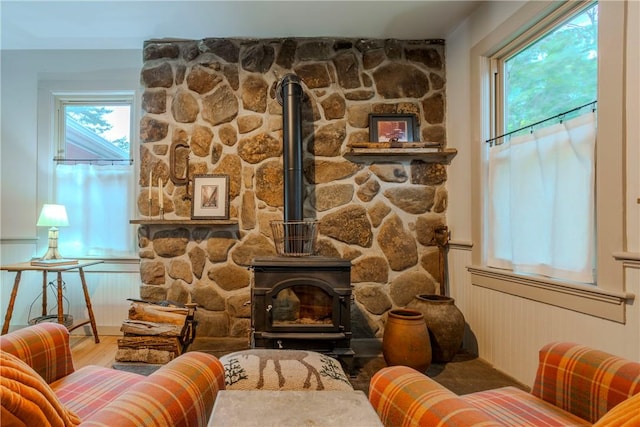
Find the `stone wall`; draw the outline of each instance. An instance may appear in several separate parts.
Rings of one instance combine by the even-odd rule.
[[[283,194],[282,149],[282,108],[275,98],[276,85],[282,76],[293,72],[302,79],[305,96],[303,104],[304,174],[306,182],[305,217],[319,219],[318,254],[351,260],[355,300],[352,311],[354,338],[381,337],[387,310],[405,305],[418,293],[438,293],[441,272],[435,230],[446,224],[446,165],[415,160],[372,162],[354,162],[342,156],[350,142],[369,141],[368,118],[369,113],[414,113],[418,119],[420,140],[445,143],[445,64],[443,40],[423,40],[299,39],[205,39],[197,41],[146,41],[141,79],[143,87],[141,130],[141,169],[138,208],[140,217],[158,216],[157,178],[163,181],[165,219],[190,219],[191,207],[186,185],[175,185],[170,178],[170,156],[175,146],[175,175],[225,174],[230,177],[230,217],[237,225],[141,225],[139,231],[142,287],[141,298],[152,300],[172,300],[198,303],[198,337],[248,337],[250,326],[250,264],[252,257],[275,254],[269,221],[282,218]],[[149,173],[154,181],[149,191]],[[151,213],[147,201],[151,191]]]

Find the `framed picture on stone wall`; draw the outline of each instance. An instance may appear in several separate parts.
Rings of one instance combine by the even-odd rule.
[[[414,133],[416,122],[415,116],[411,114],[369,114],[369,134],[370,142],[410,142],[414,141]]]
[[[191,219],[228,219],[229,215],[229,175],[195,175],[193,178],[193,191]]]

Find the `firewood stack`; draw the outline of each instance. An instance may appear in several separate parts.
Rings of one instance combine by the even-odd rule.
[[[115,358],[117,362],[133,362],[155,364],[163,364],[167,363],[184,352],[195,337],[195,329],[196,323],[194,319],[196,304],[188,304],[184,306],[166,302],[155,303],[133,300],[129,312],[129,318],[123,322],[121,330],[124,334],[123,338],[118,340],[118,350]]]

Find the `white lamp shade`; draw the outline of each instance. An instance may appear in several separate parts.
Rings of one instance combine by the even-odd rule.
[[[44,204],[37,222],[37,226],[45,226],[54,227],[67,226],[69,225],[68,220],[66,209],[64,205],[48,204]]]

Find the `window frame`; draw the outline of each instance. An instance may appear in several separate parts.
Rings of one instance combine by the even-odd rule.
[[[125,99],[130,102],[131,108],[129,158],[133,168],[130,179],[131,199],[129,217],[135,218],[137,211],[136,203],[138,192],[136,183],[139,175],[139,163],[132,160],[137,157],[135,153],[139,152],[139,144],[138,127],[140,104],[140,90],[124,89],[122,82],[115,80],[110,82],[108,79],[97,85],[93,82],[58,80],[40,80],[38,86],[38,106],[37,119],[38,135],[37,154],[38,158],[37,197],[39,206],[56,199],[55,188],[55,159],[60,157],[60,146],[61,136],[56,123],[62,120],[59,106],[58,99],[78,99],[116,102]],[[137,260],[137,244],[135,231],[127,253],[114,256],[103,255],[98,258],[112,262],[128,262]],[[46,247],[46,239],[39,235],[38,242],[38,251]],[[129,228],[136,226],[128,224]],[[41,249],[41,244],[45,244]]]
[[[563,19],[570,10],[593,2],[546,2],[527,3],[471,49],[471,85],[473,100],[471,104],[472,134],[472,212],[472,232],[474,244],[472,250],[472,266],[468,267],[473,285],[487,288],[621,323],[626,321],[625,303],[635,297],[625,291],[623,264],[613,256],[624,249],[624,166],[625,128],[624,124],[625,94],[625,47],[626,2],[600,2],[598,37],[598,122],[597,139],[608,143],[596,145],[596,206],[597,272],[595,285],[583,285],[534,276],[530,276],[487,267],[486,263],[487,245],[486,214],[487,152],[488,148],[484,141],[496,135],[496,117],[489,105],[495,101],[491,88],[493,76],[491,58],[520,36],[523,43],[539,32],[541,27]],[[609,173],[597,173],[603,169]]]
[[[548,36],[556,30],[587,10],[598,5],[597,0],[590,0],[581,2],[570,2],[555,10],[527,31],[497,51],[489,58],[491,69],[491,73],[489,82],[491,94],[490,103],[491,119],[491,138],[500,138],[504,135],[521,135],[527,132],[527,127],[515,126],[520,129],[507,129],[507,102],[508,90],[506,80],[507,71],[506,70],[507,62]],[[531,124],[552,116],[555,112],[542,117],[535,117],[525,122]],[[535,126],[536,130],[556,124],[557,120],[545,122],[545,126]],[[578,104],[567,104],[562,106],[561,110],[566,111],[578,106]],[[497,264],[511,263],[512,259],[501,259],[496,258]],[[579,111],[584,114],[589,113],[590,109],[584,108]],[[558,280],[562,282],[564,279],[557,277],[551,277],[551,280]],[[506,144],[510,137],[503,137]],[[487,220],[483,225],[488,230]],[[589,101],[597,101],[592,96]],[[595,249],[595,237],[594,244],[590,249]],[[492,143],[497,144],[501,142],[497,140]],[[486,235],[490,234],[486,230]]]

